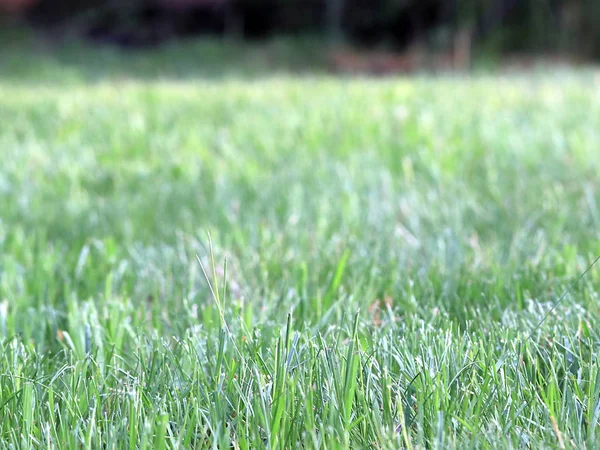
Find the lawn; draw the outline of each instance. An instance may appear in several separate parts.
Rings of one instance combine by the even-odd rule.
[[[600,444],[599,306],[600,264],[575,283],[600,252],[600,88],[590,70],[522,75],[420,76],[379,79],[343,78],[267,68],[224,44],[214,42],[125,55],[102,49],[63,49],[50,54],[30,46],[2,50],[0,70],[0,448],[104,448],[111,449],[240,448],[597,448]]]

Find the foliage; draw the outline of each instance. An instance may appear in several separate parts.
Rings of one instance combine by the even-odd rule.
[[[124,2],[101,0],[39,0],[28,16],[39,24],[50,24],[68,31],[77,30],[85,36],[126,45],[151,45],[179,36],[195,33],[217,33],[246,38],[271,36],[291,33],[328,34],[336,39],[342,37],[359,44],[388,45],[400,50],[419,41],[430,41],[441,35],[447,36],[447,45],[451,46],[452,34],[462,28],[473,29],[476,44],[481,48],[503,52],[525,51],[532,52],[569,52],[586,57],[600,55],[600,3],[595,0],[391,0],[185,0],[174,2],[155,0],[139,0]]]

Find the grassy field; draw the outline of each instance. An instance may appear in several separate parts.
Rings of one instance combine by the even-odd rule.
[[[599,298],[600,266],[591,270],[553,310],[553,304],[600,253],[600,88],[592,72],[500,76],[340,79],[324,75],[291,75],[266,68],[262,74],[240,53],[211,44],[120,56],[104,50],[68,50],[42,55],[39,50],[4,50],[0,68],[0,448],[222,448],[597,448],[600,444]],[[235,53],[239,65],[218,66]]]

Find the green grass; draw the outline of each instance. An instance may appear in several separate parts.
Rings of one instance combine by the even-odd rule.
[[[338,79],[324,75],[298,76],[258,72],[239,61],[240,74],[218,78],[219,63],[182,62],[181,55],[219,54],[215,43],[120,55],[103,50],[4,50],[0,73],[0,448],[383,448],[597,448],[600,444],[599,298],[600,267],[591,270],[537,328],[558,297],[600,253],[600,99],[597,82],[589,72],[526,76],[424,77],[388,79]]]

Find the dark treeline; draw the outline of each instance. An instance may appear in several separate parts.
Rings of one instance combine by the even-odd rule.
[[[429,45],[445,45],[459,29],[469,29],[476,45],[494,51],[570,52],[586,56],[600,57],[600,0],[128,0],[0,0],[0,4],[24,5],[20,15],[36,26],[56,30],[75,30],[89,38],[108,41],[123,45],[146,45],[158,43],[173,37],[206,34],[229,35],[246,39],[259,39],[284,34],[321,34],[333,40],[346,40],[363,46],[385,46],[399,50],[417,42]]]

